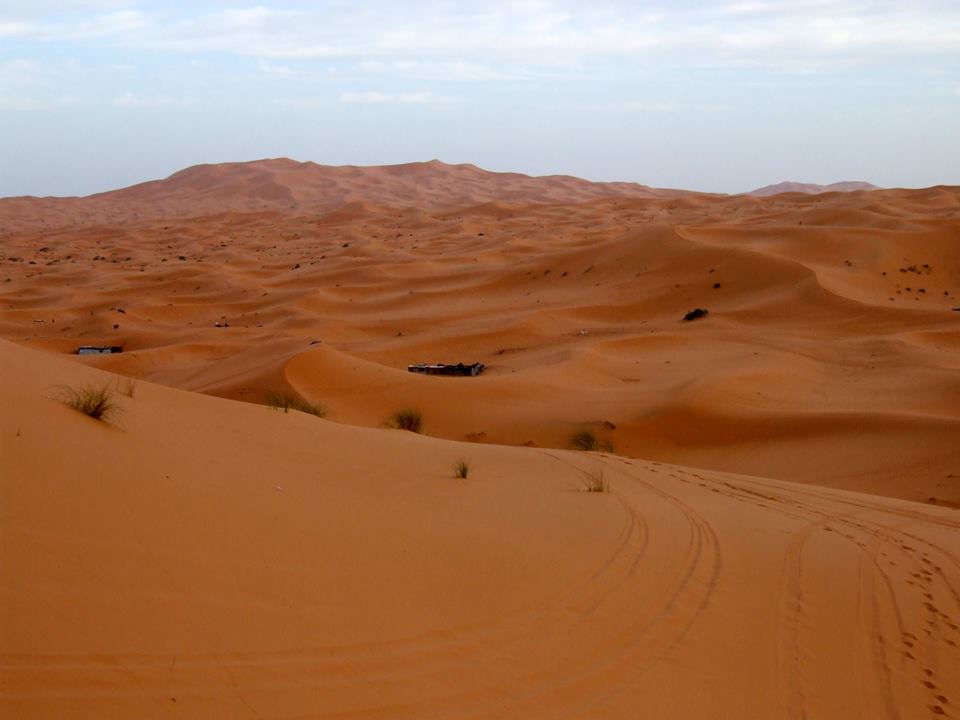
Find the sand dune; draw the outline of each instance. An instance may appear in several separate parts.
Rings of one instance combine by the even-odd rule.
[[[107,202],[118,223],[73,226],[67,207],[46,215],[45,227],[6,224],[4,274],[0,281],[0,335],[32,346],[67,354],[83,343],[123,344],[126,353],[82,362],[155,382],[230,398],[261,402],[268,392],[294,392],[327,406],[334,421],[375,427],[405,404],[423,409],[430,435],[458,440],[559,447],[580,427],[593,428],[625,455],[769,476],[937,503],[960,504],[960,377],[957,358],[960,293],[960,192],[956,188],[763,198],[692,195],[666,198],[539,202],[519,191],[515,201],[477,201],[482,194],[510,196],[517,185],[555,182],[432,163],[371,169],[332,169],[286,161],[193,168],[158,182],[76,202]],[[352,177],[356,188],[399,187],[328,198],[329,212],[283,209],[149,220],[140,207],[185,204],[194,192],[198,208],[253,202],[265,180],[305,198],[324,173]],[[413,377],[404,371],[408,362],[485,361],[489,373],[469,382]],[[705,320],[685,324],[680,318],[695,306],[711,311]],[[470,189],[470,177],[480,177],[495,190]],[[472,202],[452,210],[446,203],[469,194]],[[609,189],[577,180],[595,194]]]
[[[956,715],[960,677],[960,188],[727,197],[495,173],[437,162],[379,168],[332,168],[283,160],[192,168],[163,180],[89,198],[0,200],[0,661],[0,714],[4,717],[516,718],[647,717],[906,718]],[[106,423],[93,420],[61,403],[63,387],[114,387],[120,412]],[[473,379],[408,374],[408,362],[486,362],[487,372]],[[327,419],[263,406],[277,392],[325,406]],[[392,412],[408,407],[423,411],[424,435],[384,428]],[[616,453],[571,452],[568,437],[586,428]],[[71,354],[81,344],[121,344],[123,353],[91,357]],[[452,477],[461,459],[470,462],[467,480]],[[698,306],[710,312],[690,323],[682,317]],[[583,492],[601,477],[610,492]]]
[[[870,496],[600,454],[458,443],[391,430],[358,428],[139,382],[110,424],[94,421],[56,401],[56,385],[109,382],[99,372],[3,342],[2,413],[2,609],[0,709],[8,717],[551,717],[918,717],[951,712],[960,690],[960,524],[954,511]],[[588,475],[602,472],[610,493],[582,492]],[[453,463],[464,456],[471,462],[468,480],[452,479]]]
[[[239,163],[195,166],[178,172],[165,179],[80,198],[0,198],[0,215],[8,227],[26,226],[53,228],[62,222],[70,226],[96,224],[123,225],[220,213],[227,211],[246,212],[277,210],[295,214],[331,211],[351,203],[368,203],[396,207],[457,207],[493,202],[571,203],[606,197],[650,198],[683,196],[690,193],[678,190],[659,190],[635,183],[617,182],[597,183],[570,176],[533,177],[517,173],[494,173],[469,164],[451,165],[437,161],[371,167],[327,166],[281,158]]]

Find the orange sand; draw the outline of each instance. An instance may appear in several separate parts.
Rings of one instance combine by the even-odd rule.
[[[960,475],[960,312],[960,188],[725,197],[493,173],[436,163],[368,169],[263,162],[190,169],[159,182],[89,198],[0,200],[0,336],[0,444],[0,715],[14,717],[486,718],[655,717],[912,718],[955,713],[960,696]],[[59,403],[57,386],[117,381],[105,371],[138,379],[115,420],[100,424]],[[422,377],[404,371],[409,361],[485,361],[490,369],[477,379]],[[258,406],[270,391],[290,392],[329,408],[327,420]],[[407,405],[423,410],[427,437],[381,428],[390,413]],[[617,455],[562,450],[580,427],[616,445]],[[78,344],[123,344],[124,354],[89,358],[67,354]],[[610,493],[583,493],[588,476],[602,473]],[[468,480],[451,477],[460,458],[471,462]],[[689,324],[681,316],[698,305],[710,315]]]

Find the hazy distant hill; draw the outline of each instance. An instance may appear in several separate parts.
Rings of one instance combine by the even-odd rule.
[[[748,193],[750,196],[762,197],[791,192],[809,194],[816,194],[828,192],[847,192],[865,190],[876,190],[881,188],[870,183],[861,181],[844,181],[826,185],[786,181],[756,189]]]
[[[71,223],[107,222],[120,223],[163,217],[172,218],[234,212],[289,210],[308,213],[329,212],[353,203],[423,208],[460,207],[491,202],[562,204],[583,202],[601,198],[647,199],[691,195],[684,190],[662,190],[631,182],[594,182],[567,175],[538,176],[488,171],[471,164],[447,164],[436,160],[385,166],[329,166],[281,158],[245,162],[199,165],[182,170],[168,177],[86,197],[54,198],[21,197],[0,199],[0,213],[9,224],[25,221],[50,224],[58,213],[68,212]]]

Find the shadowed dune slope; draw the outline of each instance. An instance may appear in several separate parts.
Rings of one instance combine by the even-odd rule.
[[[58,386],[126,386],[119,377],[0,340],[0,619],[0,715],[19,718],[242,717],[464,718],[703,717],[872,718],[951,716],[960,698],[960,524],[955,511],[891,499],[594,453],[466,444],[391,430],[355,427],[137,381],[109,422],[95,421],[58,401]],[[390,384],[392,370],[373,370],[325,347],[312,360]],[[584,493],[586,480],[601,474],[610,492]],[[453,479],[453,464],[469,459],[468,479]]]

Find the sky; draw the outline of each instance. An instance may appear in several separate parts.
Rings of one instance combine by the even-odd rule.
[[[740,192],[783,180],[824,183],[855,179],[898,188],[960,183],[960,0],[784,0],[579,1],[554,0],[290,2],[85,0],[0,0],[0,195],[86,195],[161,177],[195,164],[283,157],[326,164],[380,165],[433,159],[538,175],[556,173],[716,192]]]

